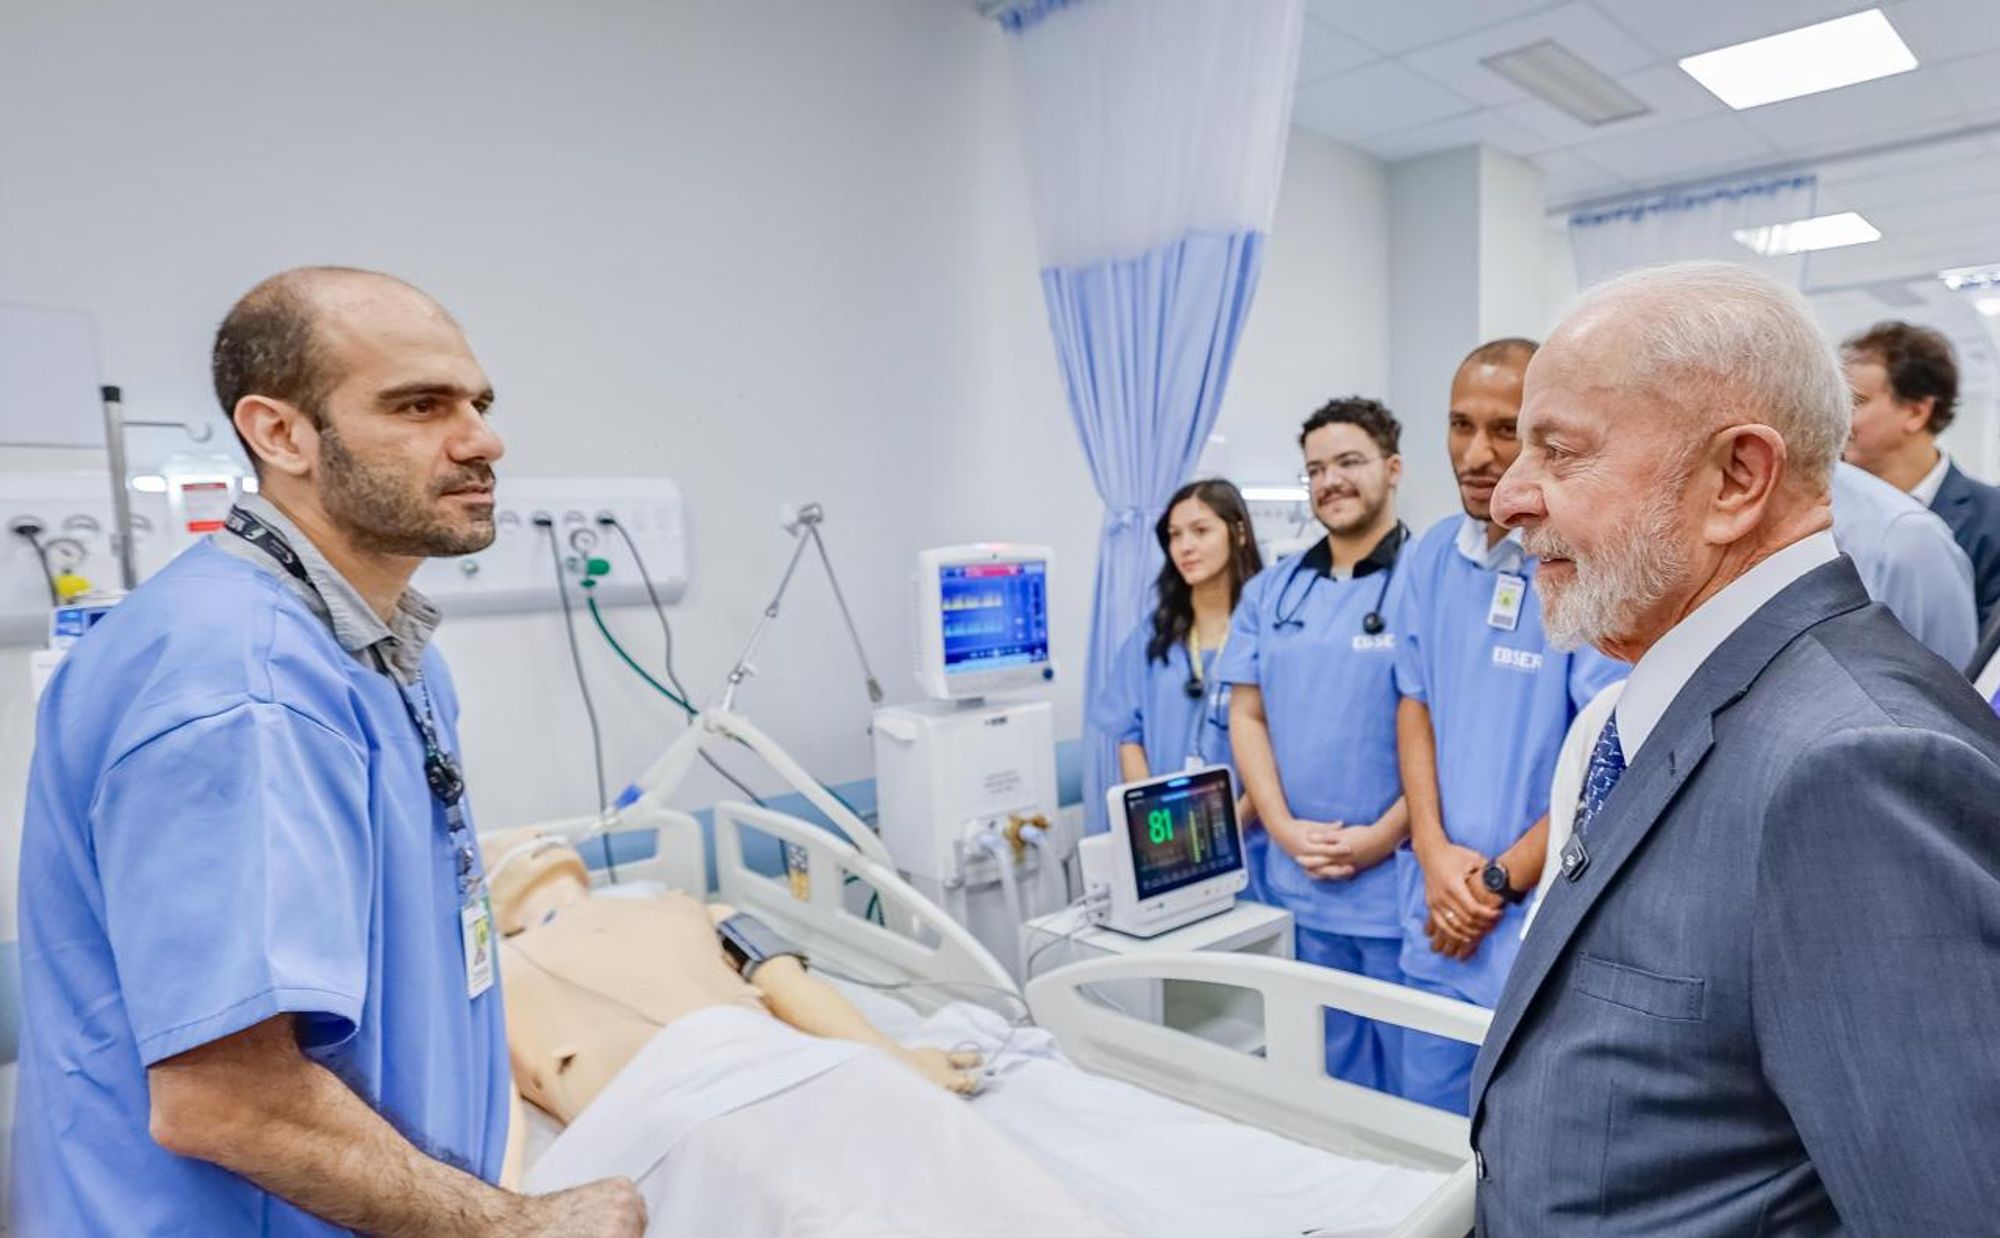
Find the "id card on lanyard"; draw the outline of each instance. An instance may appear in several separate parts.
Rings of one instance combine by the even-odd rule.
[[[1187,638],[1186,648],[1190,666],[1190,683],[1200,685],[1201,692],[1194,711],[1184,747],[1184,771],[1194,771],[1213,764],[1200,753],[1202,732],[1217,704],[1218,699],[1225,685],[1209,683],[1201,667],[1201,660],[1192,631]],[[1214,665],[1220,666],[1228,643],[1227,635],[1215,651]]]
[[[1511,632],[1516,630],[1525,596],[1527,585],[1526,578],[1518,574],[1502,572],[1497,575],[1487,618],[1489,626],[1498,630]]]
[[[477,873],[475,842],[464,808],[466,786],[459,764],[440,744],[429,690],[420,677],[412,687],[424,697],[421,713],[408,688],[396,680],[379,648],[369,647],[377,669],[389,678],[418,735],[424,751],[423,768],[427,785],[444,818],[447,841],[453,848],[458,898],[462,950],[466,968],[468,999],[475,999],[492,987],[494,981],[493,920],[483,878]],[[227,531],[262,551],[317,596],[319,592],[299,557],[282,533],[243,508],[231,508],[224,525]]]

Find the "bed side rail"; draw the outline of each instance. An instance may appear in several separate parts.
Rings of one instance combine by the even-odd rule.
[[[651,834],[655,841],[654,855],[643,859],[620,860],[617,865],[619,884],[649,880],[702,899],[707,890],[706,851],[700,824],[692,815],[677,809],[637,802],[618,813],[610,834]],[[605,835],[599,832],[601,819],[593,815],[537,823],[529,828],[534,832],[557,836],[579,849],[588,859],[595,860],[601,853]],[[608,873],[601,869],[594,873],[595,882],[608,883]]]
[[[1026,995],[1035,1020],[1054,1033],[1067,1054],[1080,1065],[1321,1148],[1434,1169],[1455,1169],[1470,1157],[1468,1122],[1458,1116],[1329,1077],[1324,1070],[1323,1009],[1331,1008],[1473,1044],[1481,1043],[1491,1012],[1471,1005],[1333,969],[1260,956],[1203,953],[1126,956],[1088,960],[1057,968],[1027,984]],[[1136,981],[1188,981],[1253,990],[1262,996],[1264,1052],[1251,1054],[1123,1013],[1089,994],[1090,985]]]
[[[828,831],[789,815],[734,801],[715,805],[715,855],[720,900],[751,912],[819,954],[869,980],[886,983],[913,980],[964,982],[1019,994],[1019,988],[1004,967],[971,933],[895,873]],[[802,852],[806,861],[805,898],[799,898],[786,878],[765,876],[747,865],[744,831],[754,830]],[[847,891],[851,875],[877,896],[881,924],[870,918],[866,902]],[[940,1001],[955,996],[980,1001],[976,992],[933,994]]]

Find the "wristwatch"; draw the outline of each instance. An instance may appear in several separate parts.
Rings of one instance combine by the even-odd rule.
[[[1481,880],[1486,889],[1499,897],[1506,903],[1517,905],[1524,900],[1526,894],[1513,888],[1510,876],[1505,866],[1496,859],[1487,864],[1481,874]]]

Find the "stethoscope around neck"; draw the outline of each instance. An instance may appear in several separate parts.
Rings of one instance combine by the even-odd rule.
[[[1274,629],[1303,628],[1304,620],[1300,617],[1322,573],[1315,570],[1305,590],[1288,610],[1284,605],[1285,595],[1290,591],[1298,574],[1305,566],[1305,556],[1301,555],[1293,565],[1279,594],[1273,625]],[[1386,628],[1386,620],[1383,614],[1387,590],[1390,586],[1400,557],[1400,552],[1381,573],[1382,579],[1374,605],[1361,621],[1362,632],[1370,637],[1380,635]],[[1392,535],[1403,541],[1405,527],[1399,520]]]
[[[1191,632],[1188,640],[1182,646],[1188,660],[1189,675],[1182,689],[1189,700],[1201,703],[1193,712],[1184,745],[1186,766],[1193,768],[1204,763],[1200,751],[1200,738],[1204,724],[1214,712],[1221,685],[1209,686],[1200,668],[1200,663]],[[1226,636],[1223,645],[1217,649],[1215,663],[1219,667],[1228,642]],[[1226,730],[1226,723],[1219,724]]]

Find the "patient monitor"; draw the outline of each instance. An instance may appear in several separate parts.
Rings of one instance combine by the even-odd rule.
[[[1247,883],[1246,861],[1231,775],[1225,767],[1213,766],[1111,787],[1106,796],[1110,831],[1083,840],[1081,852],[1086,890],[1109,889],[1109,903],[1099,922],[1131,936],[1149,937],[1229,910]]]
[[[1049,548],[1009,543],[983,543],[922,551],[914,580],[916,678],[927,700],[878,710],[873,720],[880,836],[901,875],[965,926],[1018,976],[1020,924],[1069,902],[1066,866],[1075,848],[1058,816],[1053,708],[1033,694],[1055,676],[1050,641],[1048,586],[1053,555]]]
[[[937,701],[968,701],[996,692],[1038,687],[1055,675],[1050,653],[1047,584],[1052,551],[1045,547],[1003,543],[986,543],[922,551],[915,579],[917,677],[926,696]]]

